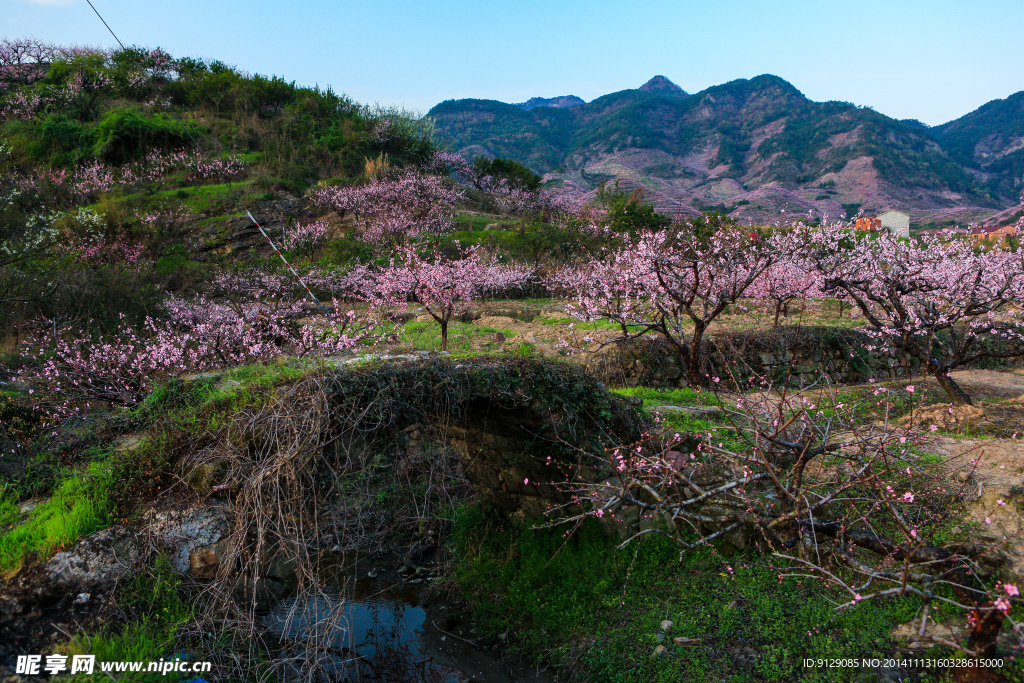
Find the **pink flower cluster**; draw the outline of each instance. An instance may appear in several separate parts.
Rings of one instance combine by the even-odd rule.
[[[43,190],[64,191],[77,200],[85,199],[118,187],[133,187],[156,182],[172,171],[184,170],[189,181],[198,182],[219,177],[235,178],[245,172],[246,164],[240,158],[233,156],[223,159],[210,159],[196,151],[184,149],[167,153],[153,149],[141,160],[118,167],[108,165],[98,160],[78,166],[74,169],[50,169],[33,172],[16,180],[15,184],[22,190],[38,192]]]
[[[305,310],[301,303],[286,305],[259,302],[219,304],[201,298],[188,302],[172,297],[165,303],[168,320],[148,319],[140,332],[123,323],[115,335],[98,340],[87,334],[59,334],[54,338],[49,324],[40,325],[40,335],[25,351],[40,362],[20,375],[40,396],[40,407],[48,410],[55,421],[86,411],[96,402],[128,406],[139,403],[162,377],[265,361],[284,353],[299,357],[332,355],[353,348],[372,333],[373,325],[335,303],[313,323],[298,323]]]
[[[312,199],[316,205],[338,211],[342,216],[351,211],[363,225],[365,239],[372,242],[381,242],[398,237],[416,237],[427,234],[443,234],[453,229],[452,209],[455,203],[463,197],[462,192],[440,177],[415,170],[405,170],[385,177],[372,179],[362,186],[321,188],[313,192]]]
[[[117,264],[127,266],[131,268],[139,268],[145,249],[144,245],[103,237],[92,238],[75,236],[61,241],[55,248],[55,253],[74,255],[78,260],[91,265]]]
[[[400,249],[397,257],[392,259],[388,267],[381,269],[360,268],[352,275],[352,282],[359,287],[361,296],[374,308],[404,308],[411,302],[417,302],[441,327],[443,351],[447,345],[447,328],[452,317],[465,311],[473,302],[498,292],[520,286],[529,279],[530,273],[525,269],[504,265],[483,257],[475,248],[465,251],[460,259],[448,259],[436,252],[424,258],[414,247],[407,245]]]
[[[325,220],[317,220],[306,223],[288,225],[281,237],[280,244],[286,250],[293,250],[304,247],[310,247],[320,243],[328,235],[329,225]]]

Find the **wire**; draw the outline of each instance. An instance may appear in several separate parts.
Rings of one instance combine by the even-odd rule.
[[[222,172],[218,172],[234,199],[238,203],[255,226],[306,292],[310,299],[318,305],[323,305],[297,273],[261,225],[255,218],[249,208],[234,188],[228,176]],[[177,117],[172,108],[168,106],[168,112],[179,125],[197,150],[203,152],[202,147],[182,120]],[[100,13],[91,0],[86,0],[89,5],[123,51],[127,49],[123,43]],[[148,81],[150,85],[161,99],[170,103],[157,85],[151,73],[148,73]]]

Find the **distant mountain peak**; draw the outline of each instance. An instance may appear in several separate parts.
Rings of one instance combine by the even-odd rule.
[[[514,105],[523,109],[530,110],[540,107],[567,108],[584,105],[585,101],[574,95],[567,95],[550,98],[535,97],[523,103],[518,103]]]
[[[664,76],[660,75],[656,75],[639,88],[640,91],[649,92],[667,92],[681,94],[687,94],[683,89]]]

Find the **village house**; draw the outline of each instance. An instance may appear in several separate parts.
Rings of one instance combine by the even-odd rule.
[[[862,217],[856,220],[855,226],[857,230],[872,232],[878,232],[881,228],[881,222],[876,218],[866,217]]]
[[[892,234],[899,237],[909,238],[910,234],[909,228],[910,220],[910,216],[904,212],[893,210],[889,210],[877,216],[877,220],[879,220],[883,229],[887,229]]]
[[[987,246],[1004,245],[1007,238],[1011,236],[1019,236],[1020,230],[1014,225],[1004,225],[996,227],[977,227],[972,229],[969,234],[970,239],[974,240],[977,244],[983,244]]]
[[[909,226],[910,218],[908,214],[899,211],[889,210],[876,217],[863,217],[858,219],[855,224],[855,229],[871,232],[879,232],[884,229],[894,236],[909,238]]]

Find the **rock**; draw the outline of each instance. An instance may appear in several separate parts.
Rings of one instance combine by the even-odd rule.
[[[228,470],[228,463],[224,461],[215,461],[196,465],[186,471],[182,478],[194,489],[202,495],[206,495],[212,492],[217,482]]]
[[[660,632],[656,634],[656,643],[660,643],[664,642],[665,638],[665,634],[662,632]]]
[[[48,499],[33,499],[24,502],[20,504],[19,509],[19,513],[23,515],[27,515],[34,509],[46,501]]]
[[[700,639],[691,638],[687,637],[677,637],[673,638],[672,642],[677,645],[689,645],[701,643]]]
[[[714,406],[690,406],[668,405],[654,406],[651,411],[662,414],[682,414],[691,415],[699,417],[713,417],[722,413],[721,408]]]
[[[217,575],[227,549],[227,539],[222,539],[213,544],[195,548],[189,553],[189,570],[192,575],[204,578],[213,578]]]
[[[78,594],[74,600],[72,604],[77,605],[81,605],[87,603],[91,598],[91,594],[86,592]]]
[[[950,528],[949,533],[953,536],[957,536],[961,535],[962,531],[960,527],[957,526]]]
[[[175,511],[152,513],[148,516],[146,530],[156,544],[163,546],[171,551],[169,559],[172,567],[182,573],[189,571],[191,566],[190,554],[197,548],[210,546],[225,537],[229,530],[228,512],[226,504],[185,509],[184,511]]]
[[[97,532],[83,539],[70,550],[59,553],[43,565],[54,583],[60,586],[83,587],[99,587],[109,585],[130,572],[138,569],[143,559],[136,531],[127,527],[119,526]]]
[[[660,657],[664,655],[666,651],[665,645],[658,645],[655,649],[653,653],[652,657]]]
[[[675,623],[670,620],[664,620],[660,622],[660,628],[662,631],[666,631],[672,628]]]

